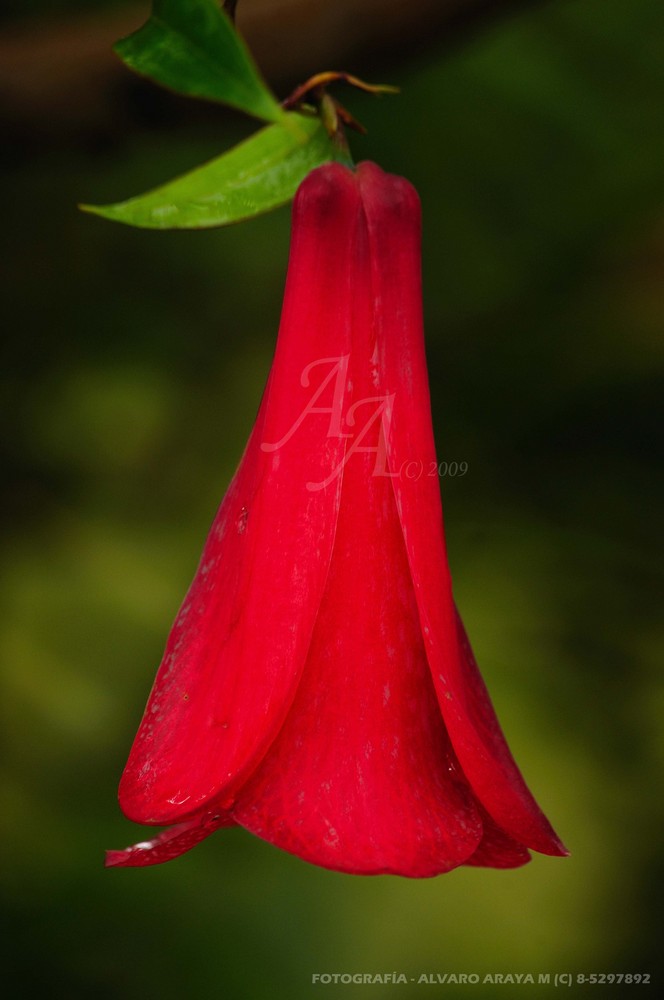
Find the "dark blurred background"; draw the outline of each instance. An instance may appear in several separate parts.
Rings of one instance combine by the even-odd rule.
[[[664,317],[664,6],[655,0],[553,0],[549,3],[242,0],[238,17],[279,93],[312,70],[341,67],[403,88],[395,99],[339,94],[370,131],[352,141],[356,159],[370,158],[414,181],[423,200],[425,309],[436,435],[441,459],[469,463],[466,476],[441,480],[456,595],[516,759],[573,856],[563,861],[540,857],[513,873],[466,869],[429,881],[355,878],[315,869],[237,830],[220,833],[171,865],[140,871],[103,871],[103,848],[125,846],[144,835],[119,815],[115,790],[168,630],[195,567],[206,531],[249,433],[273,350],[288,251],[289,210],[226,230],[177,234],[131,230],[80,214],[76,202],[118,200],[157,184],[228,147],[254,127],[233,114],[176,98],[135,78],[114,59],[109,44],[142,23],[149,5],[11,0],[2,16],[0,108],[5,119],[2,178],[2,596],[4,755],[2,782],[4,941],[3,981],[11,997],[118,998],[380,996],[522,996],[527,987],[311,986],[314,972],[649,972],[656,978],[661,927],[663,737],[659,542],[662,493],[660,387]],[[631,995],[645,987],[614,985],[611,996]]]

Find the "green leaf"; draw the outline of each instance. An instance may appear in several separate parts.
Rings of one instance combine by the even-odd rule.
[[[164,229],[187,229],[217,227],[240,221],[271,210],[290,201],[302,180],[314,168],[331,159],[349,163],[348,154],[332,141],[319,119],[292,112],[285,113],[283,122],[265,127],[223,155],[152,191],[120,203],[105,206],[81,205],[82,209],[108,219],[143,228]]]
[[[262,78],[242,40],[215,0],[154,0],[151,17],[138,31],[115,44],[115,51],[130,68],[179,93],[225,103],[265,121],[277,122],[282,119],[284,112]]]

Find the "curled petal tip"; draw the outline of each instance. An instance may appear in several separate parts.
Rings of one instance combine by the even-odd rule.
[[[570,857],[571,852],[557,836],[555,836],[552,842],[552,849],[546,853],[551,856],[562,857]]]
[[[135,858],[137,857],[136,853],[140,845],[137,845],[121,850],[112,849],[105,852],[104,865],[105,868],[116,867],[129,867],[138,866],[139,862]]]
[[[168,828],[149,840],[143,841],[124,849],[107,851],[105,857],[105,867],[143,867],[162,863],[173,859],[188,851],[219,828],[234,825],[234,821],[227,814],[217,813],[197,816],[190,820]]]

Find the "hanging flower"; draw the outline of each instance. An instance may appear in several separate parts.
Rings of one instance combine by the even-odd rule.
[[[526,863],[530,849],[555,856],[567,853],[525,784],[505,742],[455,606],[445,549],[433,440],[421,316],[419,201],[412,185],[366,162],[354,171],[334,163],[313,171],[300,186],[294,208],[292,245],[281,325],[273,366],[248,447],[213,524],[196,576],[177,618],[120,786],[120,805],[129,819],[146,824],[176,824],[152,840],[107,855],[108,865],[142,866],[175,858],[220,827],[237,824],[307,861],[349,873],[431,876],[465,864],[509,868]]]

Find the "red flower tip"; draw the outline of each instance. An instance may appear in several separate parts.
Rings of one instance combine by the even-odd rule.
[[[174,859],[192,848],[219,828],[236,825],[228,815],[202,813],[191,820],[172,826],[148,841],[140,842],[123,850],[110,850],[106,852],[105,867],[145,867]]]
[[[510,868],[527,863],[530,849],[557,856],[567,853],[529,791],[507,747],[454,604],[445,548],[438,481],[427,473],[436,468],[421,316],[419,199],[411,184],[364,162],[355,173],[335,163],[311,172],[296,194],[287,287],[275,357],[260,410],[244,456],[212,526],[198,570],[174,626],[120,786],[120,803],[127,817],[148,824],[177,823],[150,841],[107,855],[108,866],[138,866],[162,862],[182,854],[219,827],[235,823],[312,863],[347,872],[431,876],[463,864]]]

